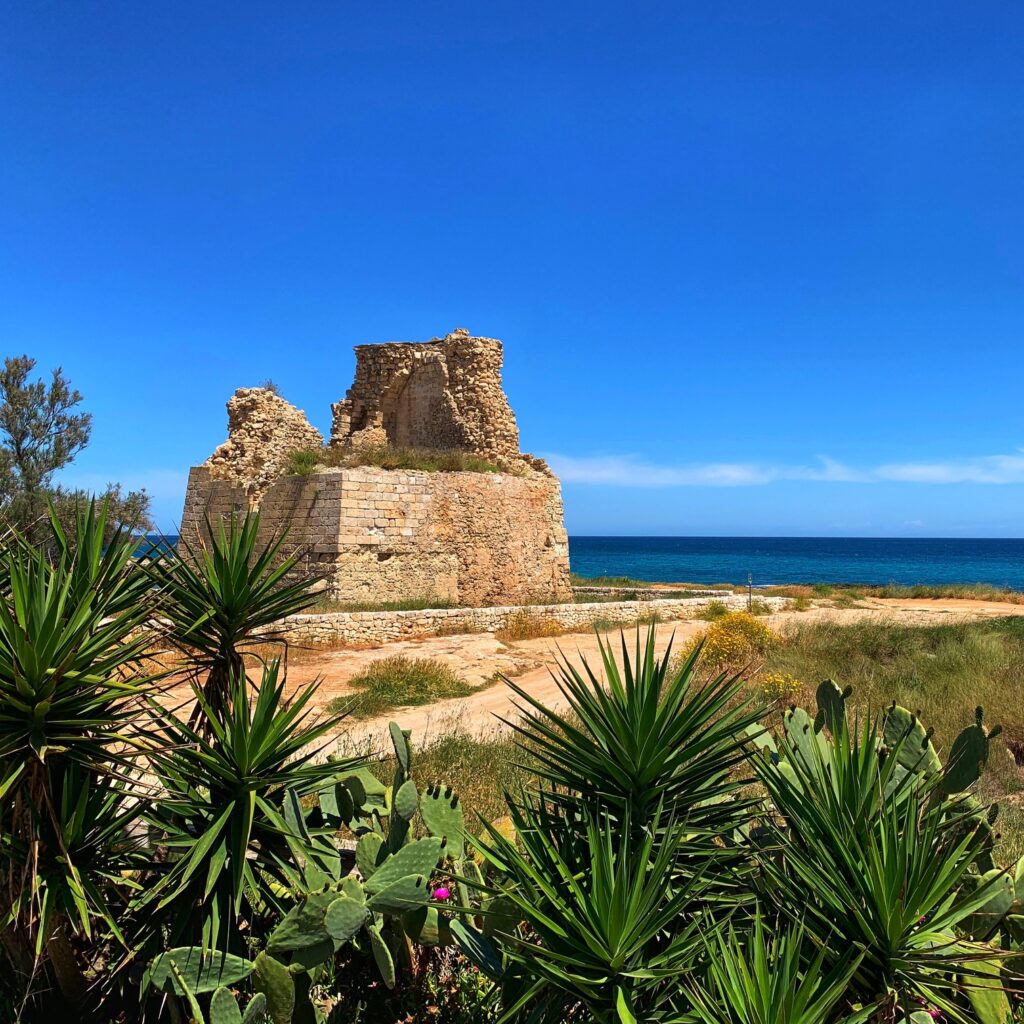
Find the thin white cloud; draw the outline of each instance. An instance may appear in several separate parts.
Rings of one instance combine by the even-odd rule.
[[[573,457],[551,452],[545,456],[555,473],[565,482],[642,488],[759,486],[781,481],[868,483],[891,482],[927,484],[1024,484],[1024,452],[1014,454],[986,456],[945,462],[886,463],[867,467],[853,467],[822,455],[810,465],[795,465],[748,462],[700,463],[675,466],[655,464],[634,456]]]
[[[998,484],[1024,483],[1024,455],[1018,453],[1011,455],[998,455],[946,462],[930,463],[926,462],[912,463],[886,464],[878,467],[877,474],[880,479],[904,482],[940,484],[958,483]]]

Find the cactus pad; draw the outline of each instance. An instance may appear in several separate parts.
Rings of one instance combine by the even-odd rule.
[[[975,783],[980,776],[988,760],[989,748],[989,740],[1000,734],[1001,726],[988,732],[983,725],[983,708],[977,707],[975,715],[975,723],[965,729],[956,737],[950,750],[943,787],[947,794],[961,792]]]
[[[920,772],[930,775],[942,771],[941,761],[931,742],[931,730],[926,730],[915,714],[893,702],[886,711],[883,721],[883,738],[886,745],[897,751],[897,762],[908,770]]]
[[[420,802],[420,813],[424,823],[433,836],[448,839],[446,854],[457,861],[464,856],[464,838],[465,832],[464,813],[458,797],[450,786],[434,784],[428,787]]]
[[[411,821],[416,812],[419,802],[418,792],[415,783],[410,779],[404,782],[397,790],[394,795],[393,802],[394,812],[406,821]]]
[[[265,1024],[267,1016],[267,1003],[266,996],[262,993],[257,993],[249,1002],[242,1017],[242,1024]]]
[[[852,693],[852,686],[841,690],[833,680],[825,679],[816,690],[817,714],[814,721],[814,728],[816,732],[820,732],[823,726],[827,726],[830,732],[834,735],[840,730],[846,728],[846,700]]]
[[[426,904],[429,898],[429,888],[423,875],[411,875],[393,882],[376,893],[369,900],[367,906],[373,912],[387,914],[403,914]]]
[[[364,904],[346,895],[342,895],[333,901],[327,909],[324,919],[324,926],[333,939],[342,943],[349,941],[356,935],[368,918],[369,914]]]
[[[386,986],[390,989],[395,989],[396,977],[394,961],[389,949],[377,927],[369,927],[369,932],[372,952]]]
[[[220,987],[214,993],[211,1000],[209,1010],[209,1018],[210,1024],[242,1024],[242,1014],[234,997],[228,988]]]
[[[413,841],[382,862],[372,876],[364,881],[367,892],[374,893],[401,879],[414,875],[430,876],[436,867],[441,855],[443,840],[435,836]]]
[[[316,892],[301,899],[284,917],[271,933],[268,940],[267,951],[273,956],[319,945],[327,938],[324,926],[324,915],[329,905],[335,897],[334,893]]]
[[[179,995],[185,995],[182,983],[194,994],[211,992],[222,986],[229,986],[249,976],[255,965],[247,959],[220,951],[210,950],[204,951],[199,947],[178,947],[165,952],[151,961],[148,972],[150,982],[155,988],[167,991],[173,990]],[[176,966],[178,978],[171,969],[172,963]]]
[[[254,987],[266,997],[268,1015],[274,1024],[290,1024],[295,1007],[295,988],[293,976],[284,965],[266,953],[260,953],[255,962],[254,979]]]
[[[784,729],[788,743],[794,752],[798,752],[807,767],[812,767],[828,754],[827,740],[815,732],[811,718],[804,709],[794,706],[787,710],[783,716]]]
[[[403,772],[408,774],[411,766],[411,752],[409,742],[409,733],[402,730],[393,720],[389,725],[389,733],[395,750],[396,758]]]
[[[403,926],[406,933],[415,941],[425,945],[434,946],[448,946],[452,944],[452,938],[448,919],[434,906],[423,906],[417,910],[407,913],[403,918]]]
[[[364,881],[370,879],[385,856],[383,852],[384,842],[383,837],[376,833],[366,833],[357,840],[355,857],[357,868]]]

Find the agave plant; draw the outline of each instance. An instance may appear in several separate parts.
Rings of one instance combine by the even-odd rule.
[[[821,1024],[839,1019],[850,981],[862,958],[854,950],[827,969],[827,948],[813,949],[802,926],[779,922],[769,931],[760,912],[755,916],[753,930],[744,934],[732,928],[715,933],[706,940],[706,975],[698,981],[691,982],[688,993],[692,1008],[687,1019],[695,1024]],[[852,1024],[869,1019],[873,1009],[847,1016],[842,1014],[843,1024]]]
[[[132,793],[136,748],[132,720],[156,676],[143,670],[142,661],[150,642],[144,628],[152,612],[150,584],[131,557],[136,544],[127,527],[116,528],[105,545],[106,509],[90,506],[78,515],[74,537],[68,537],[51,515],[52,542],[35,547],[16,537],[0,551],[0,758],[0,854],[5,880],[1,910],[9,955],[27,938],[34,953],[46,952],[61,989],[70,998],[81,998],[85,982],[69,937],[74,934],[89,935],[96,918],[113,926],[109,885],[130,862],[133,845],[122,837],[140,808]]]
[[[491,904],[498,919],[489,930],[501,942],[505,955],[505,1021],[516,1019],[519,1012],[532,1007],[529,1019],[550,1024],[563,1021],[573,1006],[585,1008],[587,1019],[609,1024],[681,1021],[680,982],[692,968],[703,946],[691,908],[704,902],[705,881],[693,877],[680,884],[674,879],[676,858],[686,835],[674,826],[636,842],[629,818],[614,819],[605,811],[579,806],[580,829],[565,830],[560,822],[565,809],[542,795],[510,807],[519,843],[491,825],[475,847],[492,872]],[[453,925],[453,932],[466,952],[474,952],[465,930]]]
[[[743,797],[746,732],[761,716],[740,697],[742,678],[723,674],[707,680],[696,675],[700,647],[679,663],[673,660],[671,643],[659,658],[653,627],[642,641],[639,632],[633,656],[621,636],[621,665],[611,644],[600,641],[603,678],[584,660],[580,670],[563,657],[558,667],[557,682],[568,711],[554,711],[510,680],[508,684],[519,699],[520,719],[509,719],[530,759],[530,767],[554,790],[550,799],[599,807],[621,823],[628,821],[638,843],[646,830],[670,820],[687,832],[687,844],[679,849],[679,867],[714,877],[718,891],[740,891],[730,868],[737,868],[743,856],[731,843],[747,822],[751,803]]]
[[[320,578],[309,573],[296,577],[297,555],[285,557],[282,550],[287,534],[281,534],[261,544],[259,511],[249,511],[242,518],[232,515],[226,524],[219,520],[215,528],[207,521],[205,537],[195,544],[182,537],[179,550],[154,560],[147,569],[163,595],[162,615],[167,619],[169,639],[186,652],[195,679],[205,676],[203,691],[209,706],[217,715],[228,708],[233,680],[245,673],[241,647],[280,638],[272,626],[287,616],[301,611],[316,600],[315,588]],[[194,722],[202,718],[198,710]]]
[[[278,661],[272,661],[265,669],[253,700],[249,699],[250,683],[243,674],[233,677],[228,713],[211,705],[198,685],[194,686],[201,722],[191,724],[153,703],[152,724],[147,733],[150,764],[161,790],[146,813],[156,843],[170,851],[162,879],[140,900],[140,907],[165,911],[171,943],[199,941],[208,948],[235,943],[231,926],[246,909],[250,919],[275,907],[289,879],[292,864],[322,857],[337,858],[337,848],[308,831],[299,800],[360,763],[358,758],[328,761],[320,759],[328,736],[344,715],[316,717],[311,704],[318,682],[311,683],[286,702]]]
[[[992,898],[1003,881],[998,872],[991,878],[978,878],[976,863],[986,853],[989,836],[971,810],[949,803],[942,793],[943,776],[909,769],[899,747],[889,749],[880,740],[881,729],[871,720],[848,727],[838,722],[830,735],[814,730],[809,717],[798,709],[788,713],[789,737],[779,757],[757,757],[757,774],[769,797],[772,810],[765,822],[772,839],[770,854],[762,858],[766,894],[776,899],[780,912],[802,917],[813,943],[825,951],[828,970],[838,969],[852,950],[864,951],[846,994],[850,1005],[867,1006],[885,1019],[900,1019],[928,1006],[960,1024],[975,1020],[963,1006],[963,988],[985,984],[982,962],[992,957],[992,949],[963,941],[957,934]]]

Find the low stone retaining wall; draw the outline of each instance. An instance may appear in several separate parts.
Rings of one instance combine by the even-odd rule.
[[[570,604],[375,612],[344,612],[294,615],[285,620],[284,635],[288,641],[297,644],[330,646],[373,645],[424,636],[496,631],[502,629],[515,617],[529,615],[539,620],[551,621],[568,630],[584,630],[600,620],[628,623],[655,615],[665,621],[691,618],[710,602],[707,597]],[[745,595],[716,598],[732,610],[745,610],[747,602]],[[784,608],[789,602],[786,598],[769,597],[760,599],[774,610]]]
[[[584,586],[572,586],[573,594],[580,596],[592,596],[599,597],[620,595],[623,600],[637,600],[646,602],[657,599],[712,598],[722,598],[735,596],[735,592],[730,590],[707,588],[698,588],[682,590],[678,588],[656,587],[608,587]]]

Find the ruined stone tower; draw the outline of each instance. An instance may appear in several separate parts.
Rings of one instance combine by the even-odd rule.
[[[519,436],[515,419],[501,384],[502,344],[496,339],[472,337],[465,329],[457,329],[446,337],[422,343],[395,343],[356,346],[356,378],[345,399],[333,406],[332,446],[384,442],[395,446],[458,450],[501,461],[519,458]]]
[[[182,536],[192,543],[204,537],[205,523],[249,507],[259,507],[266,536],[287,528],[290,547],[300,550],[306,562],[328,574],[327,591],[336,601],[386,602],[409,596],[480,605],[559,601],[570,597],[568,550],[559,482],[543,462],[519,451],[518,427],[501,385],[502,342],[457,330],[443,338],[420,343],[392,343],[356,346],[356,374],[346,398],[334,405],[330,444],[340,468],[319,467],[307,475],[287,475],[293,451],[319,448],[323,440],[300,411],[267,389],[241,389],[229,402],[229,437],[202,466],[191,469],[181,526]],[[497,472],[389,470],[360,462],[360,453],[379,445],[464,452],[481,457]]]

